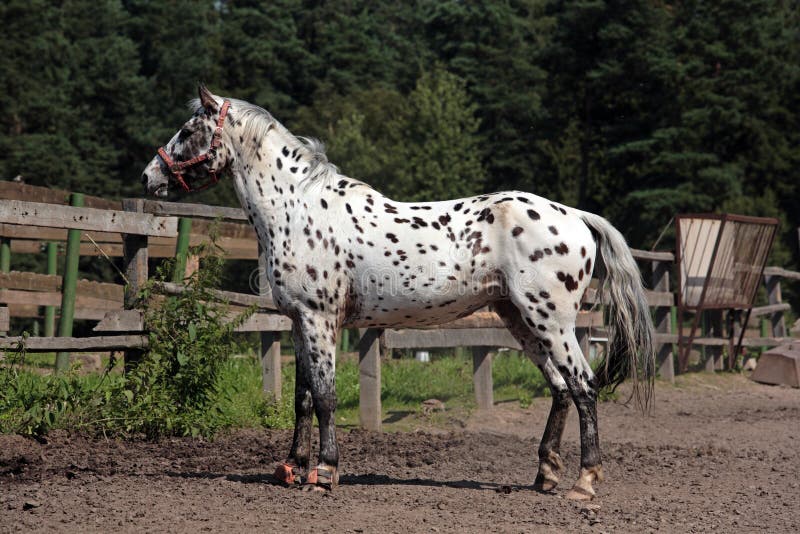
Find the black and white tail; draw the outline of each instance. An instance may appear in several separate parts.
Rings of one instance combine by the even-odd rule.
[[[648,411],[653,395],[653,385],[655,374],[654,330],[640,272],[623,236],[605,218],[586,212],[578,212],[579,216],[598,238],[600,255],[605,266],[605,272],[600,275],[599,297],[609,294],[609,341],[607,353],[596,371],[600,386],[614,389],[630,376],[633,387],[632,395],[643,410]]]

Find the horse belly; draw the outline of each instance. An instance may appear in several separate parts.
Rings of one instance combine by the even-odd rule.
[[[452,274],[441,273],[437,276],[423,278],[417,283],[406,280],[393,287],[385,282],[379,287],[361,288],[359,314],[350,321],[353,326],[366,327],[414,327],[427,326],[445,323],[467,315],[500,297],[500,287],[488,284],[478,286]]]

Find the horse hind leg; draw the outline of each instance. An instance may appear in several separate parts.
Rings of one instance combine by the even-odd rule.
[[[539,362],[544,372],[554,367],[566,385],[579,414],[581,449],[581,468],[578,480],[567,494],[567,498],[575,500],[590,500],[596,495],[592,484],[604,480],[600,453],[596,406],[597,396],[597,380],[582,353],[574,332],[574,319],[569,321],[559,321],[556,316],[539,307],[522,305],[514,316],[511,303],[506,303],[497,309],[506,321],[510,331],[521,343],[526,352],[532,347],[537,357],[545,360]],[[562,430],[569,404],[564,401],[562,405],[551,409],[555,413],[550,436],[544,436],[543,441],[554,442]],[[524,331],[520,331],[520,324],[537,339],[534,345]],[[543,479],[546,475],[551,462],[547,461],[543,470],[540,455],[540,472],[544,470]],[[525,297],[533,304],[542,304],[534,295]],[[548,360],[552,367],[544,367]],[[547,308],[555,312],[554,305]],[[545,444],[544,451],[551,450]],[[558,384],[562,381],[551,381]]]
[[[553,492],[559,481],[559,474],[563,467],[563,462],[560,455],[560,446],[571,402],[571,398],[566,384],[550,360],[538,366],[547,380],[551,393],[552,403],[546,426],[538,449],[539,463],[539,468],[534,484],[534,489],[545,492]]]
[[[555,366],[567,385],[577,409],[579,417],[581,450],[580,474],[578,479],[566,497],[575,500],[591,500],[595,495],[593,484],[604,480],[599,441],[597,418],[597,381],[591,368],[582,353],[573,329],[570,327],[553,347],[552,359]]]
[[[538,449],[539,465],[533,488],[543,492],[552,492],[559,483],[559,475],[563,468],[563,462],[560,455],[560,446],[571,402],[571,398],[567,385],[547,355],[541,341],[537,337],[523,321],[520,310],[510,302],[505,301],[494,305],[495,310],[503,319],[512,334],[522,346],[525,353],[540,369],[548,383],[552,398],[551,407],[546,426]]]

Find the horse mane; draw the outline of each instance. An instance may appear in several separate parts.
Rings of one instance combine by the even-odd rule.
[[[339,175],[339,168],[328,160],[323,142],[315,138],[296,136],[287,129],[266,110],[261,107],[242,100],[230,98],[231,108],[235,115],[235,120],[243,125],[244,131],[243,136],[247,139],[254,138],[256,141],[254,145],[248,145],[250,153],[260,145],[269,131],[275,129],[285,138],[290,149],[300,148],[306,151],[309,162],[309,171],[301,183],[305,186],[316,184],[325,185],[335,180]],[[194,113],[201,108],[200,99],[194,99],[189,102],[189,107]],[[245,152],[246,157],[253,157],[254,154]]]

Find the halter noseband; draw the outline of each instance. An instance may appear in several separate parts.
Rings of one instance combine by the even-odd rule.
[[[184,179],[182,174],[184,170],[207,160],[210,161],[215,158],[217,149],[221,144],[222,129],[229,109],[231,104],[229,100],[225,100],[220,110],[216,128],[213,134],[209,149],[205,152],[188,160],[176,163],[170,157],[163,146],[159,148],[157,152],[184,191],[188,192],[204,190],[220,181],[215,171],[212,167],[209,170],[210,181],[198,187],[191,188]]]

